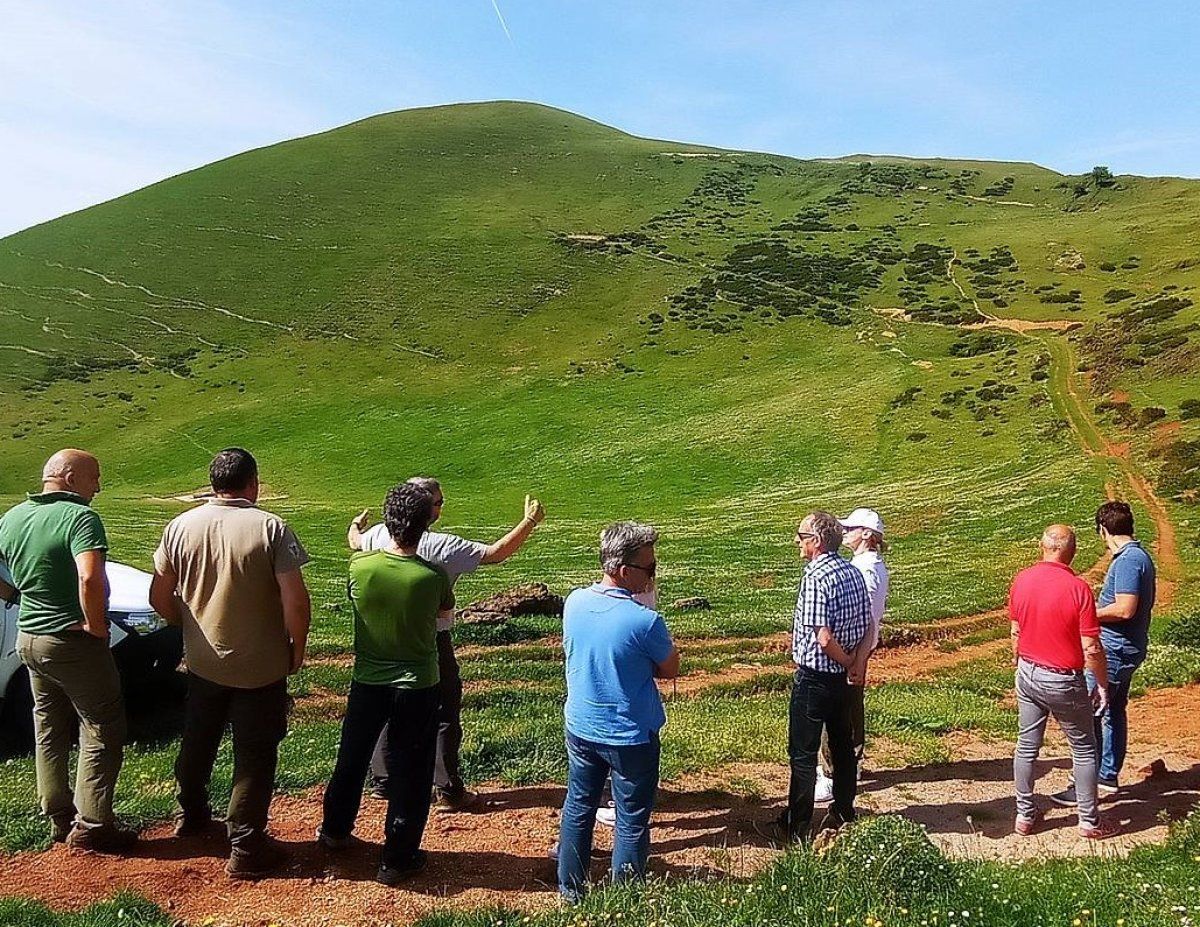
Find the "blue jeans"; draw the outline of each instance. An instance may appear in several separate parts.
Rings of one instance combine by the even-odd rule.
[[[613,882],[644,877],[649,851],[651,818],[659,778],[660,742],[656,732],[648,743],[629,746],[606,745],[578,738],[568,731],[566,737],[569,768],[567,793],[561,816],[558,862],[559,891],[567,900],[578,901],[586,891],[596,815],[606,781],[611,773],[612,793],[616,811],[616,824],[612,865]]]
[[[1095,719],[1099,780],[1112,783],[1117,782],[1126,757],[1128,734],[1127,708],[1132,676],[1145,658],[1145,652],[1131,645],[1116,648],[1105,647],[1109,688],[1109,707],[1103,714]],[[1089,671],[1086,675],[1089,691],[1095,689],[1095,677]]]

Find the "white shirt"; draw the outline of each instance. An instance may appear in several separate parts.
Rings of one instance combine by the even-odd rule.
[[[476,571],[487,551],[486,545],[468,540],[450,533],[427,531],[422,536],[417,547],[417,556],[444,571],[452,588],[461,574]],[[392,540],[385,525],[381,523],[361,533],[361,551],[383,550],[391,546]],[[453,614],[446,617],[438,616],[437,631],[449,630],[453,623]]]
[[[880,631],[885,609],[890,580],[888,570],[878,552],[873,550],[867,550],[854,556],[850,563],[861,572],[865,580],[870,599],[871,607],[872,630],[866,639],[873,642],[872,647],[878,647],[880,642]]]

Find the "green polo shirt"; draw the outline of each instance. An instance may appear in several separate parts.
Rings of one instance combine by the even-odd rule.
[[[439,684],[439,673],[436,628],[439,609],[452,608],[454,600],[449,580],[444,572],[420,558],[382,551],[354,553],[350,560],[348,592],[355,618],[353,679],[360,683],[409,689],[427,688]]]
[[[55,633],[82,622],[84,617],[79,598],[79,578],[74,556],[89,550],[107,550],[108,544],[101,518],[80,495],[62,491],[33,494],[0,517],[0,557],[6,564],[21,598],[18,626],[21,631],[32,634]]]

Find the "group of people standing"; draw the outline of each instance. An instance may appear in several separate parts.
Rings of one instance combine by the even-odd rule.
[[[232,447],[217,454],[210,465],[211,498],[168,523],[154,557],[150,604],[166,621],[182,625],[188,685],[184,729],[177,761],[179,837],[201,833],[216,825],[208,786],[223,732],[233,732],[233,789],[225,819],[231,850],[226,871],[234,878],[260,878],[283,867],[287,854],[267,834],[268,813],[288,710],[286,679],[304,663],[312,607],[301,571],[310,558],[284,520],[257,507],[259,470],[251,453]],[[527,496],[522,521],[490,545],[431,530],[445,501],[438,481],[418,476],[387,491],[380,524],[369,529],[365,510],[350,524],[348,594],[354,621],[354,663],[338,751],[316,839],[333,854],[349,849],[369,773],[372,793],[388,801],[378,880],[393,886],[424,867],[422,839],[431,805],[454,812],[475,802],[460,773],[462,682],[451,633],[458,576],[515,555],[545,516],[541,503]],[[120,853],[135,844],[137,833],[118,824],[111,807],[126,734],[120,684],[108,645],[105,531],[90,503],[100,488],[100,465],[90,453],[67,449],[52,456],[43,470],[43,489],[0,517],[0,555],[14,581],[0,584],[2,597],[21,596],[19,648],[33,686],[38,795],[54,839],[82,849]],[[556,852],[560,893],[571,901],[585,894],[596,818],[616,826],[611,875],[617,881],[645,874],[665,714],[656,681],[680,674],[680,654],[655,603],[657,531],[648,525],[618,521],[600,534],[601,581],[572,592],[564,601],[563,630],[567,694],[564,707],[568,780]],[[1043,560],[1016,577],[1009,602],[1021,730],[1014,762],[1018,834],[1033,833],[1040,816],[1034,801],[1032,770],[1048,717],[1056,717],[1073,746],[1074,785],[1053,800],[1078,806],[1082,835],[1099,839],[1114,832],[1096,813],[1097,792],[1115,792],[1126,747],[1126,707],[1131,676],[1145,655],[1154,590],[1154,563],[1133,536],[1132,514],[1125,503],[1108,502],[1096,513],[1096,528],[1114,556],[1097,607],[1091,589],[1069,569],[1077,541],[1070,527],[1053,525],[1042,536]],[[844,519],[816,510],[801,520],[794,540],[804,564],[793,620],[792,654],[796,667],[789,705],[788,750],[791,772],[786,808],[763,832],[782,841],[808,839],[816,803],[831,802],[821,828],[852,822],[865,737],[864,689],[871,655],[879,645],[889,585],[882,518],[864,507]],[[66,763],[76,726],[82,732],[78,776],[72,790]],[[601,807],[607,784],[613,809]]]

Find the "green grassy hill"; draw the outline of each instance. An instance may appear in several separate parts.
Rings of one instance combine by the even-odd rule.
[[[1120,460],[1083,453],[1079,431],[1098,428],[1149,472],[1180,530],[1179,603],[1190,604],[1197,541],[1188,504],[1197,485],[1197,349],[1200,183],[1176,179],[1066,177],[1030,164],[869,158],[810,161],[644,140],[545,106],[497,102],[399,112],[238,156],[0,240],[0,503],[29,487],[47,453],[64,443],[95,449],[106,466],[107,489],[97,503],[113,531],[115,557],[145,565],[163,524],[185,504],[172,498],[202,486],[211,452],[236,442],[255,450],[275,499],[314,553],[318,605],[341,600],[344,523],[397,480],[417,472],[440,475],[450,498],[445,521],[477,536],[495,535],[516,518],[526,490],[544,497],[551,519],[525,554],[508,567],[464,583],[466,597],[523,576],[564,587],[593,573],[595,533],[612,518],[637,517],[663,526],[664,596],[702,593],[713,599],[712,632],[786,625],[797,572],[790,534],[806,507],[878,506],[893,527],[894,621],[917,621],[994,606],[1047,520],[1086,524],[1107,483],[1127,493]],[[989,318],[1080,322],[1077,331],[961,329]],[[341,620],[326,610],[320,632],[331,647],[346,639]]]

